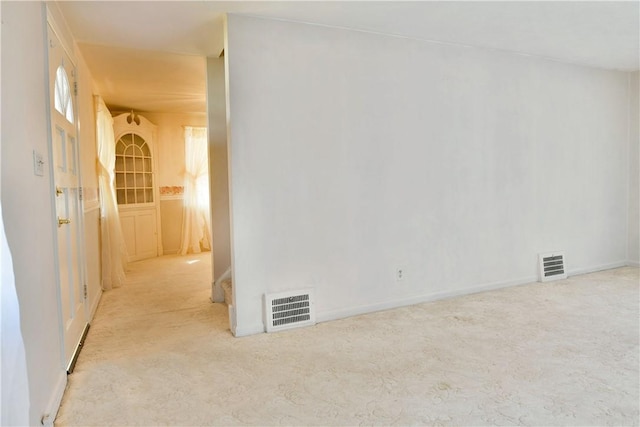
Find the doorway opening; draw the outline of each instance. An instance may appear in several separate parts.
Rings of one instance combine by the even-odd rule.
[[[133,264],[156,258],[165,258],[170,266],[165,267],[161,259],[154,263],[155,269],[173,269],[182,264],[187,276],[197,263],[199,268],[207,267],[208,273],[206,279],[198,272],[203,292],[202,299],[209,303],[208,293],[213,279],[210,222],[211,212],[209,200],[209,170],[206,122],[206,113],[159,112],[145,111],[123,112],[116,106],[111,106],[114,116],[114,133],[116,141],[115,183],[120,221],[131,270]]]
[[[213,100],[208,92],[207,58],[202,57],[81,44],[78,48],[86,61],[94,81],[95,90],[103,99],[114,120],[115,157],[114,182],[121,223],[130,264],[166,257],[170,266],[164,267],[162,263],[154,263],[154,269],[167,269],[167,273],[177,268],[176,258],[182,257],[185,272],[205,266],[208,270],[207,278],[202,280],[202,300],[211,305],[211,291],[214,278],[214,257],[216,237],[212,222],[212,209],[210,181],[217,176],[211,165],[212,134],[217,143],[226,142],[226,126],[224,114],[216,120],[211,120],[210,105],[225,105],[224,89],[214,96],[222,98]],[[224,77],[218,78],[223,88]],[[176,307],[180,298],[176,295]]]

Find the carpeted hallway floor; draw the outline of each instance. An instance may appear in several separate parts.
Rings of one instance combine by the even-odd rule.
[[[169,256],[132,264],[127,286],[105,293],[82,352],[69,382],[55,425],[515,425],[639,425],[639,269],[625,267],[545,284],[537,283],[355,317],[288,332],[233,338],[228,330],[227,306],[209,302],[209,254],[192,257]]]

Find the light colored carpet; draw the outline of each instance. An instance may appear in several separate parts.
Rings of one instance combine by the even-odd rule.
[[[545,284],[538,283],[365,315],[282,333],[233,338],[228,331],[227,306],[209,302],[208,255],[195,257],[165,257],[133,264],[128,286],[105,293],[59,411],[56,425],[564,425],[639,425],[639,269],[622,268]]]

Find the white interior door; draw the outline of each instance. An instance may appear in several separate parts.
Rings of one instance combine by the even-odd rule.
[[[49,53],[50,109],[52,132],[51,149],[56,198],[57,244],[59,289],[61,325],[64,344],[64,357],[65,367],[69,370],[87,324],[85,305],[86,301],[82,263],[82,221],[81,217],[79,151],[77,132],[77,118],[75,102],[75,70],[72,62],[50,27],[48,31],[49,43]]]

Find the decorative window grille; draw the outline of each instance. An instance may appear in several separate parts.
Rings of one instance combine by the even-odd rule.
[[[117,141],[116,146],[115,177],[116,181],[115,185],[118,204],[123,205],[136,204],[153,203],[153,181],[152,158],[151,151],[148,145],[143,138],[134,133],[127,133]]]

